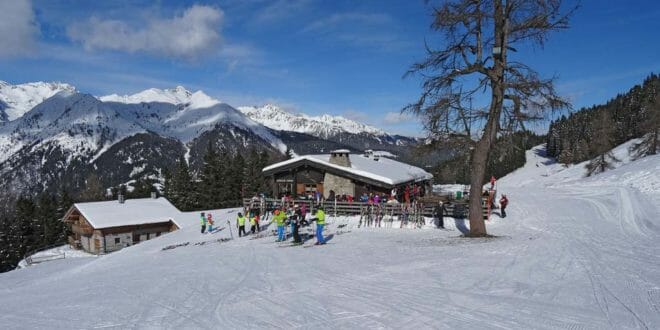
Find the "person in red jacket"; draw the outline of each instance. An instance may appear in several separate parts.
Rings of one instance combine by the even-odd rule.
[[[506,217],[506,213],[505,211],[506,207],[508,204],[508,199],[506,195],[504,194],[503,194],[499,201],[500,205],[501,215],[502,218]]]

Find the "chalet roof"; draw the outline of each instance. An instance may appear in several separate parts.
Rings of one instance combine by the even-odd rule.
[[[166,199],[160,198],[126,199],[124,203],[120,203],[116,200],[99,202],[75,203],[74,206],[95,229],[123,226],[166,222],[171,220],[181,229],[181,225],[176,222],[176,218],[181,216],[181,212]]]
[[[296,163],[306,161],[324,166],[338,172],[343,172],[373,180],[391,186],[413,181],[422,181],[432,179],[433,175],[418,167],[384,157],[379,157],[378,161],[371,157],[366,157],[363,155],[351,154],[349,157],[351,166],[347,167],[330,163],[330,154],[317,154],[313,155],[305,155],[297,157],[265,167],[262,172],[273,172],[280,168],[288,167]]]

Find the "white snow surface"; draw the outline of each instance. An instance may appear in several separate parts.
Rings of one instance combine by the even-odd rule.
[[[40,251],[31,255],[32,261],[34,263],[38,263],[61,259],[70,258],[83,258],[96,257],[96,255],[88,253],[82,250],[78,250],[73,248],[69,245],[63,245]],[[19,262],[18,267],[21,268],[29,267],[26,260],[24,259]]]
[[[266,171],[303,160],[307,160],[357,175],[379,181],[387,184],[394,185],[411,181],[421,181],[430,179],[434,176],[420,168],[381,156],[377,162],[373,157],[365,157],[364,155],[354,154],[349,155],[351,167],[347,167],[330,163],[331,154],[316,154],[314,155],[305,155],[297,157],[265,167],[262,171]]]
[[[11,121],[21,117],[35,106],[42,102],[46,99],[62,91],[74,92],[75,88],[69,84],[57,82],[37,82],[13,85],[0,80],[0,122],[7,121]]]
[[[290,131],[309,134],[315,136],[325,138],[339,134],[343,132],[356,134],[365,133],[376,135],[385,135],[386,133],[380,129],[351,120],[341,116],[334,116],[326,114],[318,116],[312,116],[301,113],[291,113],[274,104],[267,104],[262,106],[246,106],[238,107],[238,110],[253,120],[260,123],[265,126],[275,130]]]
[[[177,220],[181,217],[181,212],[175,207],[165,198],[142,198],[140,199],[126,199],[123,204],[115,200],[109,201],[78,203],[74,204],[90,224],[96,229],[131,225],[135,225],[166,222],[171,220],[181,228]]]
[[[333,217],[330,209],[326,234],[332,235],[327,246],[306,248],[296,247],[279,248],[273,237],[256,239],[242,238],[219,244],[216,239],[231,236],[228,227],[213,235],[200,234],[195,212],[182,230],[101,257],[57,260],[0,275],[0,329],[141,328],[198,329],[237,328],[318,328],[565,329],[659,329],[660,325],[660,206],[656,198],[659,155],[622,165],[615,170],[584,180],[583,171],[563,170],[544,156],[539,147],[529,153],[527,166],[499,180],[499,190],[509,196],[508,218],[492,217],[486,227],[497,238],[469,239],[458,237],[468,224],[463,219],[446,219],[448,232],[427,226],[423,229],[393,228],[357,228],[357,218]],[[235,218],[235,209],[215,212],[214,217],[220,226]],[[164,246],[186,242],[191,244],[162,252]],[[349,233],[338,235],[338,225],[346,223]]]

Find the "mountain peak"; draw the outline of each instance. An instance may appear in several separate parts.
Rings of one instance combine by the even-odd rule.
[[[238,110],[242,112],[251,119],[259,123],[272,129],[286,131],[291,131],[308,134],[319,137],[325,138],[342,133],[350,133],[355,134],[366,133],[381,136],[387,133],[377,128],[354,121],[341,116],[337,116],[325,114],[318,116],[312,116],[304,114],[297,114],[289,112],[274,104],[269,103],[262,106],[257,106],[239,107]]]
[[[76,88],[66,83],[56,82],[36,82],[13,85],[4,81],[0,81],[0,122],[5,121],[12,121],[22,116],[35,106],[41,103],[46,99],[60,92],[64,91],[68,93],[76,93]]]
[[[154,102],[176,104],[174,105],[184,104],[191,108],[204,108],[213,106],[222,102],[209,96],[201,91],[191,92],[182,86],[176,86],[175,88],[167,89],[162,89],[152,88],[130,95],[121,95],[113,94],[100,97],[99,99],[104,102],[114,102],[131,104],[142,103],[149,103]]]

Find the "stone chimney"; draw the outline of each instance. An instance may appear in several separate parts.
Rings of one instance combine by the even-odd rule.
[[[333,164],[334,164],[346,167],[351,167],[351,165],[349,157],[350,151],[346,149],[341,149],[337,150],[331,151],[331,154],[329,162]]]

